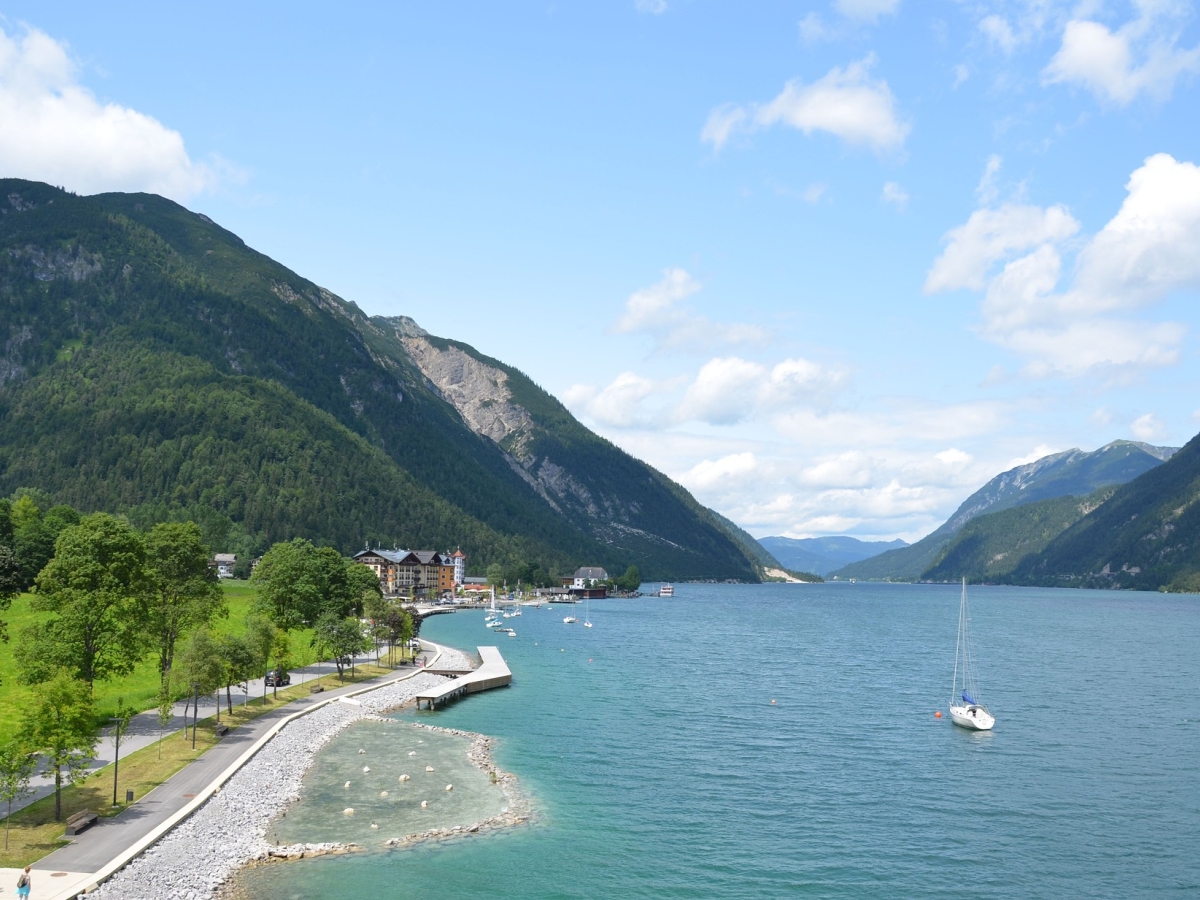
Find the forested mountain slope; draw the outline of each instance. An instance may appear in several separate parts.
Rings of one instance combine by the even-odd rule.
[[[963,577],[972,582],[1010,582],[1014,571],[1026,560],[1032,558],[1069,527],[1098,508],[1114,493],[1115,487],[1106,487],[1084,498],[1067,496],[1045,499],[977,517],[968,522],[940,552],[932,567],[920,576],[922,581],[957,581]]]
[[[370,318],[351,305],[250,248],[208,219],[152,194],[108,194],[84,199],[38,183],[0,181],[0,445],[0,491],[36,486],[81,509],[159,511],[205,505],[230,518],[261,544],[298,534],[352,551],[365,541],[442,548],[462,545],[476,566],[493,560],[534,562],[550,573],[590,562],[618,571],[637,563],[645,578],[756,578],[754,563],[722,526],[679,485],[583,428],[561,405],[519,372],[458,343],[428,336],[409,320]]]
[[[1075,449],[1047,456],[1001,473],[965,500],[951,517],[936,530],[912,545],[846,566],[834,573],[839,577],[908,581],[917,579],[934,564],[940,552],[967,523],[977,517],[1045,499],[1064,496],[1084,497],[1105,486],[1123,484],[1160,465],[1174,453],[1176,449],[1126,441],[1114,441],[1092,452]]]
[[[1052,586],[1107,587],[1153,590],[1161,588],[1200,591],[1200,437],[1196,437],[1163,464],[1118,488],[1109,500],[1059,535],[1039,555],[1026,559],[1012,575],[1016,582]]]

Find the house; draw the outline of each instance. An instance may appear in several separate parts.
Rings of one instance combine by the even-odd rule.
[[[236,554],[220,554],[214,554],[209,563],[210,567],[216,569],[217,578],[233,578],[237,559]]]
[[[464,594],[490,594],[491,589],[485,577],[474,577],[464,576],[463,581],[461,586]]]
[[[457,549],[453,555],[453,580],[455,585],[464,585],[465,571],[466,556],[462,553],[461,549]]]
[[[447,565],[444,560],[449,557],[434,551],[425,551],[366,549],[353,556],[355,561],[371,568],[379,579],[384,595],[418,598],[436,597],[448,590],[453,591],[452,576],[453,563]]]
[[[570,594],[577,599],[588,598],[602,598],[607,596],[607,588],[605,583],[608,579],[608,573],[602,567],[580,567],[570,579],[563,579],[563,586],[569,589]]]

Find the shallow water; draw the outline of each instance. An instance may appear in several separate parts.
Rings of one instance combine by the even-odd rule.
[[[466,757],[471,739],[413,727],[410,722],[358,722],[344,730],[319,752],[301,787],[301,798],[275,821],[269,838],[277,844],[333,842],[355,843],[364,848],[377,847],[385,840],[435,828],[468,825],[498,814],[507,804],[502,791]],[[411,777],[406,783],[398,779],[403,773]],[[355,810],[353,815],[345,815],[346,808]]]
[[[592,630],[562,624],[563,606],[529,611],[511,623],[519,637],[498,640],[483,629],[481,612],[428,619],[424,635],[461,647],[497,642],[514,672],[514,687],[467,698],[441,712],[405,713],[402,717],[495,735],[497,764],[520,777],[538,812],[537,824],[435,845],[250,870],[240,884],[255,899],[421,895],[440,897],[959,897],[968,874],[971,895],[986,897],[1193,897],[1200,889],[1200,606],[1197,597],[1006,588],[971,590],[980,687],[998,722],[992,734],[969,733],[932,716],[949,698],[958,604],[955,586],[833,585],[679,585],[675,599],[608,600],[591,603]]]

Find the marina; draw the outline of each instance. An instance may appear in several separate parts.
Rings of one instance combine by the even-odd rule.
[[[476,649],[482,661],[480,667],[466,674],[461,675],[433,690],[426,690],[415,697],[418,708],[434,709],[438,706],[446,704],[465,695],[507,686],[512,683],[512,673],[496,646],[481,646]]]

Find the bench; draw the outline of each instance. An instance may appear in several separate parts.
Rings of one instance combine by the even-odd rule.
[[[230,730],[230,726],[224,724],[220,724],[215,727],[215,732],[218,737],[224,737]]]
[[[65,834],[70,835],[76,835],[85,830],[97,821],[98,817],[97,814],[85,809],[67,818]]]
[[[324,687],[320,685],[316,685],[310,688],[310,693],[315,694],[320,693],[325,691]]]

